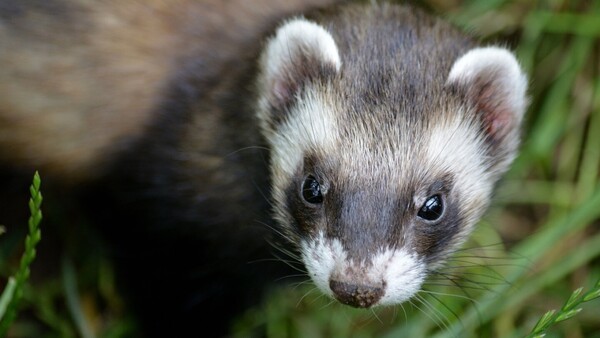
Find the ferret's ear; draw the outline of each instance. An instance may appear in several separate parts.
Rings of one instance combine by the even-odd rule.
[[[317,79],[329,76],[338,72],[341,64],[338,48],[331,35],[321,26],[308,20],[299,18],[284,23],[276,32],[275,36],[269,40],[260,60],[260,81],[261,93],[272,108],[283,108],[293,101],[304,85]]]
[[[526,92],[527,88],[527,78],[520,68],[519,64],[512,53],[505,49],[497,47],[474,48],[457,60],[452,67],[448,77],[447,84],[467,99],[468,103],[474,107],[482,123],[482,127],[491,145],[512,148],[516,148],[519,140],[519,129],[527,104]],[[504,149],[510,153],[513,149]]]

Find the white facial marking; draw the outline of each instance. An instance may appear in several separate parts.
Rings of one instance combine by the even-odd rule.
[[[423,283],[426,276],[426,268],[425,263],[421,262],[414,253],[410,253],[404,249],[389,250],[389,249],[373,258],[373,267],[380,267],[381,271],[377,271],[385,277],[383,277],[386,282],[386,287],[384,296],[379,301],[378,305],[391,305],[398,304],[407,300],[419,291]]]
[[[305,97],[299,97],[293,112],[289,113],[289,118],[280,126],[277,134],[272,134],[269,139],[273,145],[274,157],[274,166],[278,167],[284,175],[292,175],[297,169],[303,155],[309,150],[318,150],[327,152],[333,149],[337,131],[334,108],[325,104],[325,98],[320,95],[317,90],[309,89],[305,93]]]
[[[483,188],[479,181],[486,177],[485,166],[481,159],[483,148],[482,141],[477,131],[471,126],[467,125],[462,118],[457,116],[456,118],[442,123],[435,126],[430,135],[426,149],[426,158],[429,163],[431,168],[436,168],[436,171],[453,173],[458,181],[455,185],[464,190],[465,195],[480,195]]]
[[[333,297],[333,294],[329,286],[329,280],[332,273],[335,268],[342,263],[347,261],[347,256],[340,241],[336,239],[330,240],[325,239],[322,233],[314,239],[302,241],[301,249],[304,263],[312,280],[319,289],[328,296]]]
[[[418,259],[416,255],[408,253],[405,249],[386,249],[375,255],[369,264],[350,260],[340,241],[336,239],[326,239],[321,232],[315,239],[303,240],[301,246],[303,260],[310,276],[319,289],[326,294],[333,298],[333,293],[328,284],[333,275],[336,280],[349,283],[368,286],[378,286],[384,283],[384,295],[375,305],[394,305],[405,301],[418,292],[426,276],[426,265]]]

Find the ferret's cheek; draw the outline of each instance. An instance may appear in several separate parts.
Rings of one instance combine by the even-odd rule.
[[[303,238],[312,239],[318,237],[318,232],[321,227],[318,221],[319,216],[311,214],[308,210],[308,213],[305,209],[304,211],[296,211],[293,215],[296,227],[299,233]]]

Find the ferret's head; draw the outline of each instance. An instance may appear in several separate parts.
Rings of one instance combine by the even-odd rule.
[[[464,240],[487,207],[493,186],[514,158],[519,139],[519,127],[526,104],[526,79],[513,55],[505,49],[496,47],[474,48],[467,39],[435,20],[425,17],[408,22],[381,19],[369,12],[370,18],[335,19],[320,25],[305,19],[296,19],[283,24],[268,42],[260,62],[258,114],[263,132],[271,147],[272,192],[276,218],[292,243],[297,245],[310,277],[323,292],[350,306],[367,307],[404,302],[418,291],[429,271],[436,268]],[[420,25],[416,20],[425,20],[419,31],[408,26]]]

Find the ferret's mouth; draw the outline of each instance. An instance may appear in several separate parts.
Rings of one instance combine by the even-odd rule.
[[[349,259],[339,240],[326,238],[321,235],[315,239],[305,240],[302,245],[302,254],[306,268],[313,281],[322,292],[344,304],[358,308],[370,308],[374,306],[399,304],[407,300],[419,291],[426,275],[426,265],[414,254],[409,254],[403,249],[385,249],[370,258],[357,263]]]

